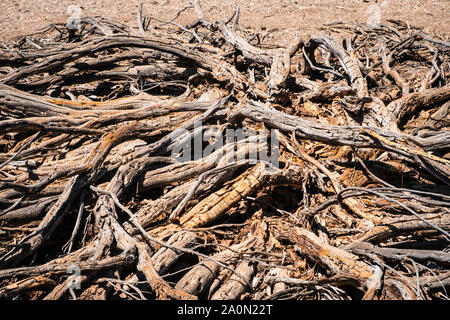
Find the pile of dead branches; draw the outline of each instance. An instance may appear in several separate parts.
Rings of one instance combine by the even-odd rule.
[[[13,39],[0,46],[0,297],[11,299],[447,299],[450,282],[450,77],[449,43],[439,35],[425,35],[421,30],[396,20],[379,25],[337,23],[325,26],[318,36],[306,37],[299,31],[286,48],[268,42],[265,36],[238,26],[239,10],[231,17],[211,22],[203,13],[197,0],[188,9],[198,18],[187,26],[144,16],[140,7],[136,29],[101,17],[81,17],[75,25],[54,24],[34,34]],[[227,139],[225,133],[239,130],[247,135],[242,139]],[[267,132],[267,139],[253,139],[255,130]],[[256,159],[249,156],[264,150],[271,157]]]

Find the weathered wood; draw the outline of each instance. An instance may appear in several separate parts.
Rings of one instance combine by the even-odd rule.
[[[351,245],[350,249],[353,253],[357,254],[362,252],[367,253],[374,254],[390,260],[400,261],[409,258],[420,261],[433,261],[440,264],[445,265],[450,264],[450,253],[434,250],[423,250],[401,249],[378,247],[371,244],[367,242],[356,242]]]
[[[240,296],[245,290],[248,282],[249,284],[251,280],[254,273],[254,265],[247,261],[241,261],[237,266],[235,270],[236,274],[233,274],[228,281],[227,281],[212,295],[211,300],[239,300]],[[237,274],[242,275],[243,279],[240,278]]]
[[[209,260],[200,263],[195,266],[178,281],[175,288],[197,296],[200,296],[208,287],[220,271],[221,267],[214,261]],[[213,259],[222,262],[230,263],[237,254],[242,251],[248,250],[255,241],[255,238],[251,238],[246,240],[212,256]]]
[[[183,256],[180,253],[166,247],[163,247],[157,251],[151,258],[155,269],[159,274],[163,274],[167,272],[171,266],[173,264]],[[195,246],[200,239],[195,233],[191,232],[186,232],[182,231],[175,234],[168,239],[167,243],[173,246],[183,248],[189,248]]]
[[[359,237],[358,241],[365,241],[373,243],[378,243],[384,240],[397,235],[406,234],[419,231],[430,230],[430,225],[415,217],[405,216],[386,221],[370,230]],[[428,214],[423,216],[423,218],[439,226],[445,230],[450,230],[450,217],[447,213],[443,215],[439,214]]]
[[[80,19],[81,28],[71,29],[59,23],[35,33],[0,44],[0,297],[15,300],[38,299],[247,299],[441,299],[447,295],[449,260],[450,158],[448,61],[448,44],[442,37],[426,35],[410,23],[390,20],[376,27],[358,23],[336,23],[324,26],[327,36],[313,35],[305,40],[287,30],[282,32],[284,47],[272,42],[282,31],[269,29],[264,35],[239,25],[240,8],[227,20],[209,21],[198,0],[184,8],[170,21],[145,16],[141,5],[137,15],[139,29],[98,17]],[[68,267],[79,267],[81,290],[72,290]],[[183,26],[174,21],[181,12],[192,10],[195,20]]]
[[[302,255],[315,262],[319,263],[328,269],[333,274],[338,274],[342,272],[350,274],[356,279],[358,279],[360,285],[366,289],[370,288],[370,283],[375,273],[375,268],[365,262],[359,261],[359,257],[343,250],[329,245],[323,242],[313,233],[303,228],[295,227],[288,231],[284,231],[280,234],[285,237],[288,238],[296,244]]]
[[[257,164],[254,168],[250,169],[238,178],[236,182],[212,194],[200,202],[180,218],[180,224],[186,228],[191,228],[200,227],[212,222],[221,217],[228,209],[232,207],[238,202],[252,193],[256,192],[264,183],[266,177],[269,177],[265,172],[266,164]]]

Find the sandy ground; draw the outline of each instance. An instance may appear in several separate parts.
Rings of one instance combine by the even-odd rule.
[[[406,21],[412,25],[423,27],[426,32],[450,35],[450,0],[433,1],[393,0],[370,1],[358,0],[310,0],[306,1],[272,0],[253,1],[239,0],[218,1],[210,0],[201,0],[201,5],[208,20],[225,19],[231,15],[238,5],[240,9],[240,24],[245,27],[251,27],[257,29],[278,29],[278,31],[288,31],[299,30],[307,34],[313,34],[324,24],[338,21],[353,22],[365,22],[374,15],[371,6],[378,6],[381,22],[390,19],[398,19]],[[85,0],[0,0],[0,41],[13,37],[33,32],[54,22],[65,22],[69,18],[68,9],[69,5],[77,5],[81,10],[82,16],[94,16],[99,15],[131,25],[136,26],[136,13],[141,0]],[[146,0],[144,4],[144,15],[167,20],[171,19],[182,9],[191,5],[191,0]],[[176,22],[183,24],[190,22],[196,17],[193,9],[189,8],[181,13]]]

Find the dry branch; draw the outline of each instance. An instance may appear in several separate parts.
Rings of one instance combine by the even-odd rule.
[[[240,8],[229,18],[210,21],[197,0],[168,21],[145,16],[142,2],[137,13],[137,26],[131,27],[99,17],[80,18],[80,30],[55,23],[42,31],[5,42],[0,48],[0,297],[8,299],[276,299],[443,299],[449,287],[450,192],[449,43],[438,35],[426,35],[423,31],[401,21],[389,21],[379,26],[339,23],[324,26],[325,31],[306,38],[300,30],[293,35],[273,30],[274,38],[267,37],[239,25]],[[183,26],[175,21],[182,11],[194,13],[195,20]],[[78,289],[71,288],[73,267],[80,271]],[[289,46],[274,43],[279,36],[288,37]]]

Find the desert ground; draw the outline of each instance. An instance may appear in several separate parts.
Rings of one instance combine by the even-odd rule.
[[[244,26],[263,30],[277,29],[287,32],[295,30],[310,34],[317,33],[318,28],[325,24],[339,21],[350,22],[366,22],[371,13],[369,7],[377,4],[381,11],[381,22],[391,19],[397,19],[406,21],[414,26],[423,27],[426,33],[440,33],[448,35],[450,31],[450,1],[435,1],[395,0],[374,1],[352,0],[337,1],[329,0],[292,1],[282,0],[249,1],[239,0],[221,1],[205,0],[200,2],[204,12],[210,20],[225,19],[231,15],[238,6],[240,10],[240,23]],[[2,0],[0,4],[0,39],[5,39],[33,32],[55,22],[65,22],[69,17],[67,10],[70,5],[76,5],[80,7],[82,16],[101,16],[122,22],[128,25],[136,25],[136,14],[141,0],[114,1],[100,0],[83,1],[79,0]],[[188,0],[153,0],[144,2],[143,11],[144,15],[164,20],[170,20],[176,16],[178,12],[186,8],[175,21],[181,24],[191,22],[194,12],[193,8],[188,8],[192,2]]]

